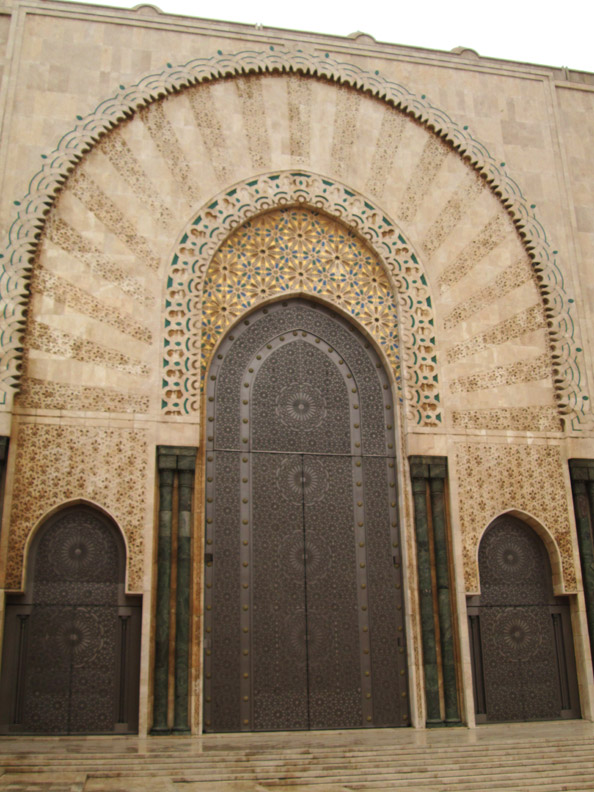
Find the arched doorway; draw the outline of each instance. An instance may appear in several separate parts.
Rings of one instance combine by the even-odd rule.
[[[124,590],[125,566],[125,547],[118,528],[100,512],[84,505],[61,510],[40,528],[30,552],[30,580],[25,594],[12,596],[7,600],[0,704],[1,728],[4,733],[75,734],[136,732],[138,724],[138,696],[141,604],[139,597],[126,597]]]
[[[521,721],[579,717],[580,713],[569,606],[566,599],[553,596],[550,562],[545,546],[535,532],[524,522],[510,515],[497,518],[488,528],[479,547],[479,566],[482,596],[470,598],[468,608],[477,721]]]
[[[206,484],[205,656],[204,719],[206,731],[313,729],[409,724],[400,544],[398,527],[394,412],[388,379],[374,350],[352,325],[318,304],[291,299],[260,309],[234,328],[220,346],[209,373],[207,395]]]

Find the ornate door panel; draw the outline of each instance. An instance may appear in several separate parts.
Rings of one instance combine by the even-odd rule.
[[[516,518],[504,517],[497,520],[487,531],[481,543],[479,557],[482,593],[480,599],[469,606],[476,700],[479,719],[491,721],[538,720],[579,716],[569,610],[563,599],[553,597],[550,566],[544,545],[533,530]]]
[[[251,606],[252,618],[246,613],[246,625],[251,621],[250,656],[243,657],[242,674],[252,674],[252,685],[246,680],[245,689],[250,698],[251,707],[244,700],[245,717],[255,729],[308,729],[307,627],[302,490],[302,456],[259,453],[252,455],[252,511],[251,550],[246,546],[245,557],[251,559],[253,574],[245,577],[251,581],[251,591],[242,589],[245,607]]]
[[[359,587],[366,582],[366,568],[357,565],[353,497],[355,492],[353,466],[350,456],[332,456],[326,457],[304,455],[303,460],[303,507],[308,668],[310,728],[360,727],[362,723],[362,693],[361,670],[363,648],[359,631],[358,597]]]
[[[404,630],[404,616],[402,582],[402,560],[397,515],[395,464],[394,458],[368,457],[362,460],[365,492],[363,519],[365,527],[365,542],[367,577],[367,601],[361,604],[363,618],[363,631],[368,625],[370,638],[370,677],[365,676],[368,668],[364,668],[364,686],[371,677],[373,689],[373,724],[379,726],[401,725],[408,723],[408,687],[406,675],[406,644]],[[395,708],[399,713],[400,723],[395,722]]]
[[[205,590],[205,608],[206,612],[204,644],[205,687],[205,719],[216,723],[219,731],[239,731],[241,722],[239,708],[242,694],[240,672],[242,632],[241,621],[245,622],[240,603],[240,594],[243,585],[247,585],[245,568],[241,566],[240,555],[242,540],[247,540],[244,527],[242,536],[242,513],[246,514],[247,504],[242,504],[244,489],[241,484],[242,470],[247,471],[248,457],[237,452],[219,452],[208,452],[206,489],[207,511]],[[212,674],[214,667],[224,669],[224,673]],[[216,565],[212,562],[216,554]],[[214,632],[216,637],[213,645]]]
[[[115,529],[90,509],[71,509],[52,521],[42,532],[34,550],[32,592],[12,600],[7,608],[2,698],[4,731],[36,733],[100,733],[133,731],[136,727],[137,713],[140,608],[123,605],[123,551],[115,537]]]
[[[244,322],[223,342],[209,376],[206,486],[205,691],[205,728],[212,731],[333,728],[407,724],[408,711],[392,417],[388,381],[374,352],[352,327],[321,307],[297,300],[263,309]]]

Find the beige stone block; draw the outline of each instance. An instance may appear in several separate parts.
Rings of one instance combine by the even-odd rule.
[[[7,792],[47,792],[83,792],[86,774],[82,773],[56,772],[49,772],[34,772],[16,773],[8,772],[0,776],[0,790]]]
[[[130,776],[116,777],[101,777],[89,775],[83,787],[83,792],[174,792],[177,788],[172,779],[165,777],[156,778],[150,776],[128,777]],[[183,786],[191,786],[192,784]]]

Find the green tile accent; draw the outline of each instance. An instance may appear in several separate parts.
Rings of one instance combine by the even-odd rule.
[[[174,712],[174,733],[182,734],[190,732],[188,715],[189,669],[190,591],[191,569],[191,531],[193,514],[192,503],[196,449],[193,449],[193,457],[178,457],[178,460],[192,461],[194,466],[179,471],[178,504],[178,545],[177,568],[176,614],[175,677]]]
[[[452,608],[449,578],[446,526],[445,481],[447,469],[445,465],[431,465],[431,477],[429,481],[433,530],[440,637],[445,711],[445,720],[448,725],[460,724],[460,717],[458,702],[457,681],[452,621]],[[440,475],[434,475],[435,470]]]

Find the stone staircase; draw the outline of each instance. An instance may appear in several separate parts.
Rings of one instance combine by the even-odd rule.
[[[396,730],[297,734],[210,735],[199,738],[31,738],[7,738],[0,743],[0,790],[14,792],[119,792],[228,791],[285,790],[327,792],[380,789],[425,792],[507,790],[549,792],[594,790],[594,727],[579,721],[559,724],[556,734],[552,724],[534,725],[486,727],[476,730],[456,729],[427,732]]]

